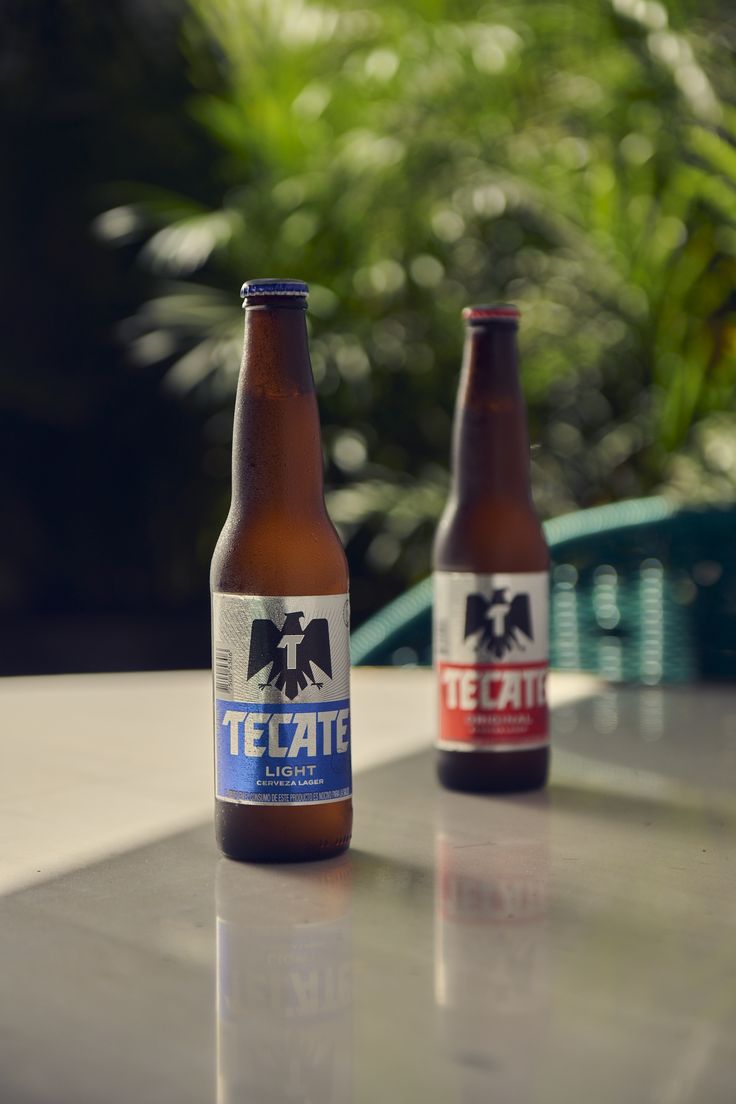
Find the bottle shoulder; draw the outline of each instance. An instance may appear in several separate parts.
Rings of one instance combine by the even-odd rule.
[[[274,513],[261,516],[228,517],[214,550],[210,573],[210,586],[213,591],[246,594],[281,595],[342,594],[348,591],[348,570],[346,556],[337,532],[326,513],[321,517],[285,517]]]
[[[469,571],[480,573],[546,571],[549,567],[549,553],[540,520],[531,501],[520,501],[515,499],[488,498],[462,502],[449,499],[436,533],[433,552],[434,570]]]

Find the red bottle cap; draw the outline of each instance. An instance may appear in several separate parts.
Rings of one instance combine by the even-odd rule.
[[[496,321],[518,323],[520,313],[518,308],[509,304],[491,304],[466,307],[461,314],[466,322],[475,322]]]

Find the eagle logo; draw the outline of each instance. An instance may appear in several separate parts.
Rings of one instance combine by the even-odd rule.
[[[489,600],[480,594],[471,594],[467,596],[464,635],[466,640],[478,633],[475,644],[478,651],[486,651],[498,661],[514,647],[524,651],[522,636],[533,642],[529,596],[525,594],[518,594],[509,601],[506,588],[495,588]]]
[[[301,611],[287,613],[281,630],[269,619],[257,619],[252,622],[247,675],[248,680],[269,667],[265,681],[259,683],[259,689],[264,689],[269,685],[282,692],[292,701],[300,691],[311,685],[321,689],[324,683],[315,680],[314,669],[318,668],[327,678],[332,678],[332,670],[328,623],[326,618],[313,619],[303,629],[301,623],[305,613]]]

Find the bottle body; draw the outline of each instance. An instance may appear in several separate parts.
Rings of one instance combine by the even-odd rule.
[[[233,442],[233,492],[230,512],[214,552],[211,571],[215,721],[216,829],[220,849],[231,858],[258,861],[298,861],[331,857],[347,849],[351,832],[348,573],[344,551],[324,507],[319,420],[309,360],[304,314],[306,286],[283,280],[275,286],[304,289],[301,294],[275,292],[268,281],[245,287],[250,292],[265,288],[266,294],[245,294],[246,328],[244,358],[238,387]]]
[[[549,757],[549,728],[546,688],[548,660],[548,549],[530,495],[529,454],[525,409],[518,379],[515,336],[518,314],[511,308],[471,308],[466,314],[468,331],[454,426],[452,489],[434,541],[434,647],[439,699],[438,764],[439,779],[447,788],[483,792],[505,792],[539,788],[547,779]]]

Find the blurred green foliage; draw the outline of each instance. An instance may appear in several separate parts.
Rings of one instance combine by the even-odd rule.
[[[159,276],[159,292],[136,317],[131,348],[138,363],[168,362],[167,387],[197,395],[207,410],[205,464],[220,479],[222,517],[227,507],[230,414],[243,328],[236,289],[245,277],[287,275],[310,282],[313,363],[322,409],[330,510],[347,542],[354,576],[385,579],[395,592],[427,570],[432,529],[445,497],[451,419],[462,340],[459,312],[466,303],[510,299],[521,306],[524,382],[530,411],[535,491],[544,515],[673,486],[690,496],[702,488],[702,435],[728,436],[736,376],[736,112],[735,27],[723,8],[640,0],[520,0],[481,6],[461,0],[319,4],[300,0],[192,0],[185,35],[191,78],[198,90],[190,109],[219,151],[202,192],[220,196],[215,206],[163,190],[130,189],[130,202],[100,216],[97,232],[111,241],[141,242],[141,259]],[[736,483],[736,452],[719,448],[716,494],[732,494]],[[358,609],[371,607],[367,588]]]

